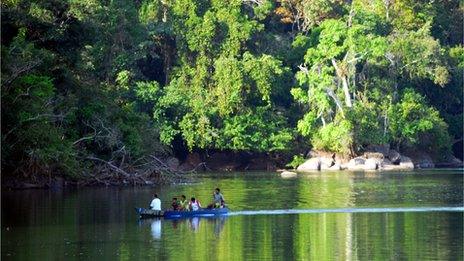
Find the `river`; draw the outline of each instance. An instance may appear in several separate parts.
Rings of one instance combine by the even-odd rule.
[[[364,173],[330,172],[303,174],[290,178],[283,178],[277,173],[215,173],[199,175],[197,183],[157,187],[91,188],[56,190],[42,190],[2,191],[2,210],[1,257],[5,260],[241,260],[463,260],[463,170],[424,170],[412,172],[386,172]],[[133,207],[147,207],[154,192],[159,193],[164,208],[169,206],[172,196],[183,194],[199,198],[204,205],[210,200],[215,187],[220,187],[231,210],[230,216],[219,218],[197,218],[177,220],[149,219],[139,220]]]

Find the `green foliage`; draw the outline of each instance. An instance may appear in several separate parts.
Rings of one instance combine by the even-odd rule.
[[[253,10],[255,15],[259,20],[263,20],[264,19],[271,13],[273,8],[274,8],[274,2],[270,0],[266,0],[261,3],[253,7]]]
[[[436,85],[444,86],[449,80],[449,74],[446,62],[444,60],[444,51],[441,47],[439,41],[430,36],[430,24],[426,23],[423,27],[416,31],[398,32],[394,37],[393,45],[391,46],[392,52],[398,58],[400,68],[399,73],[408,73],[411,79],[420,78],[427,78],[433,80]]]
[[[191,149],[195,147],[198,147],[202,149],[208,148],[208,147],[213,141],[216,132],[217,132],[211,124],[210,120],[205,114],[196,115],[192,113],[187,113],[182,119],[179,124],[180,131],[189,148]]]
[[[9,173],[42,174],[72,174],[89,172],[84,159],[90,155],[107,159],[120,157],[129,162],[148,154],[167,154],[172,147],[176,150],[221,150],[300,153],[295,141],[310,142],[314,149],[343,153],[358,152],[370,144],[390,144],[420,150],[448,152],[452,139],[462,140],[463,53],[461,25],[462,9],[456,1],[363,1],[313,0],[257,1],[183,0],[167,1],[155,0],[131,1],[127,0],[39,1],[20,0],[2,2],[2,169]]]
[[[318,129],[314,134],[311,140],[314,149],[318,150],[335,152],[347,155],[350,151],[352,144],[353,140],[353,136],[352,131],[353,127],[351,123],[347,120],[341,120],[339,121],[330,123]]]
[[[129,71],[125,70],[124,70],[120,72],[119,72],[116,77],[116,82],[117,86],[121,88],[123,90],[128,90],[129,88],[131,76],[131,74]]]
[[[8,47],[2,45],[2,170],[9,172],[13,170],[27,177],[32,174],[36,175],[56,173],[73,175],[77,173],[78,165],[71,143],[64,136],[65,131],[63,124],[67,117],[61,109],[60,96],[52,78],[38,71],[48,69],[48,64],[53,61],[54,55],[48,51],[40,49],[26,40],[26,30],[21,28]],[[34,15],[39,15],[43,10],[34,5]],[[67,109],[68,115],[72,116],[72,109]],[[28,74],[22,73],[28,68]]]
[[[378,6],[366,6],[365,2],[357,1],[353,4],[354,12],[344,19],[326,19],[310,34],[311,44],[304,55],[305,67],[301,67],[295,76],[299,85],[291,91],[295,100],[307,106],[305,114],[296,127],[302,135],[310,138],[313,148],[347,153],[353,144],[356,151],[370,144],[384,144],[390,140],[399,143],[405,141],[409,144],[420,146],[419,141],[425,138],[422,134],[437,128],[433,134],[441,140],[446,140],[447,131],[437,111],[425,111],[416,115],[416,121],[407,126],[406,122],[411,119],[401,121],[390,112],[412,105],[405,100],[397,104],[391,97],[395,97],[398,87],[402,88],[405,83],[432,80],[436,85],[445,86],[450,80],[450,72],[445,51],[437,40],[431,36],[430,23],[417,23],[417,30],[413,31],[395,27],[390,21],[391,17],[385,15],[385,9],[380,8],[385,3],[375,2]],[[296,45],[302,40],[297,38]],[[340,145],[340,139],[345,139]]]
[[[287,149],[289,144],[293,137],[290,129],[285,127],[285,121],[283,117],[271,112],[266,107],[259,107],[254,111],[250,111],[224,120],[224,127],[219,136],[217,146],[221,149],[230,149],[238,151],[242,150],[249,151],[255,151],[259,152],[264,151],[268,152],[277,151],[282,151]]]
[[[215,63],[215,68],[218,68],[215,70],[214,79],[217,84],[215,89],[214,89],[217,100],[217,107],[220,115],[227,115],[235,112],[240,109],[240,106],[243,102],[243,96],[242,92],[247,91],[243,89],[244,81],[244,72],[242,63],[236,59],[232,58],[226,58],[220,57]]]
[[[138,82],[136,83],[135,92],[137,98],[144,102],[149,102],[154,101],[156,102],[161,95],[161,92],[159,83],[155,81],[151,81],[153,82]]]
[[[368,145],[377,144],[384,144],[388,142],[386,134],[385,126],[383,124],[382,120],[386,120],[379,117],[381,113],[377,111],[375,104],[371,103],[355,103],[353,110],[350,111],[348,118],[352,124],[353,128],[353,139],[357,146],[363,147]]]
[[[447,130],[447,125],[440,116],[438,111],[432,107],[428,106],[423,96],[419,95],[411,89],[406,89],[402,95],[400,102],[392,106],[388,112],[390,121],[389,129],[390,129],[392,140],[398,144],[413,145],[421,144],[422,140],[421,137],[428,134],[432,135],[434,138],[434,144],[439,148],[449,149],[449,136]]]
[[[312,110],[304,115],[303,119],[299,120],[297,125],[297,129],[303,136],[310,137],[317,130],[316,125],[317,115]]]
[[[269,151],[286,149],[285,144],[292,138],[286,122],[282,117],[275,117],[275,122],[270,119],[277,106],[281,104],[281,94],[285,95],[285,89],[289,85],[285,81],[289,75],[289,69],[283,66],[281,61],[270,55],[264,54],[256,55],[246,50],[245,43],[262,28],[255,20],[251,20],[241,11],[241,1],[232,1],[228,3],[213,1],[210,6],[200,4],[200,1],[174,2],[172,12],[177,19],[173,25],[174,31],[180,36],[179,45],[180,65],[175,68],[171,82],[164,89],[159,101],[154,103],[154,119],[160,127],[160,136],[162,141],[168,144],[173,141],[176,136],[180,135],[190,150],[195,148],[206,149],[210,148],[238,150]]]
[[[291,168],[295,169],[306,161],[306,160],[303,156],[299,155],[294,155],[292,159],[292,161],[285,165],[288,167],[293,167]]]

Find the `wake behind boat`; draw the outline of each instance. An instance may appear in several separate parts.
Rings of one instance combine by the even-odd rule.
[[[140,218],[151,218],[156,217],[173,218],[204,217],[213,216],[228,215],[229,209],[225,207],[223,208],[210,208],[212,209],[204,208],[199,210],[193,211],[172,211],[174,210],[166,211],[159,211],[142,208],[135,208],[136,212],[139,214]]]

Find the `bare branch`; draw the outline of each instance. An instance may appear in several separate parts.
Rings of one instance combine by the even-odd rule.
[[[303,73],[308,74],[309,72],[307,67],[302,64],[298,65],[298,67]]]
[[[258,6],[263,4],[266,1],[262,0],[243,0],[241,1],[245,4],[251,5],[255,4],[253,5],[258,5]]]
[[[106,161],[105,160],[94,157],[89,156],[89,157],[85,158],[87,159],[101,162],[106,164],[114,170],[119,173],[122,174],[127,177],[131,175],[129,174],[123,170],[118,167],[114,165],[110,162]]]
[[[329,96],[332,97],[335,102],[337,106],[340,110],[343,117],[344,119],[345,115],[344,117],[344,112],[340,101],[333,91],[332,89],[328,88],[326,88],[326,91]]]
[[[40,60],[35,60],[13,71],[12,75],[5,80],[3,84],[3,86],[5,89],[5,91],[8,91],[11,84],[20,76],[30,71],[36,67],[41,64],[42,61]]]

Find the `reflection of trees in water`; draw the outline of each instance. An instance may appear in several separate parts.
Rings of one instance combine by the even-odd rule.
[[[89,257],[108,256],[123,253],[130,256],[131,260],[145,259],[174,260],[207,260],[217,256],[224,260],[272,259],[281,260],[377,260],[411,259],[462,260],[463,232],[463,213],[331,213],[284,215],[233,216],[218,218],[199,218],[194,233],[189,219],[166,220],[162,218],[154,225],[154,219],[141,220],[138,228],[132,226],[136,218],[133,207],[144,203],[149,196],[149,189],[107,189],[100,188],[61,192],[39,191],[2,191],[2,208],[9,210],[2,212],[2,222],[11,229],[5,232],[5,253],[15,253],[15,260],[35,260],[39,254],[48,260],[58,256],[83,254]],[[168,195],[175,189],[177,194],[195,195],[202,199],[209,199],[212,187],[218,186],[225,189],[228,202],[236,210],[288,209],[310,209],[348,207],[413,206],[429,204],[447,206],[462,202],[462,176],[436,172],[432,175],[404,175],[379,173],[374,177],[365,174],[329,173],[314,175],[301,175],[290,181],[267,177],[225,178],[218,181],[209,179],[199,185],[163,189],[159,194]],[[51,250],[41,247],[42,244],[55,246]],[[91,248],[88,242],[96,242]]]

